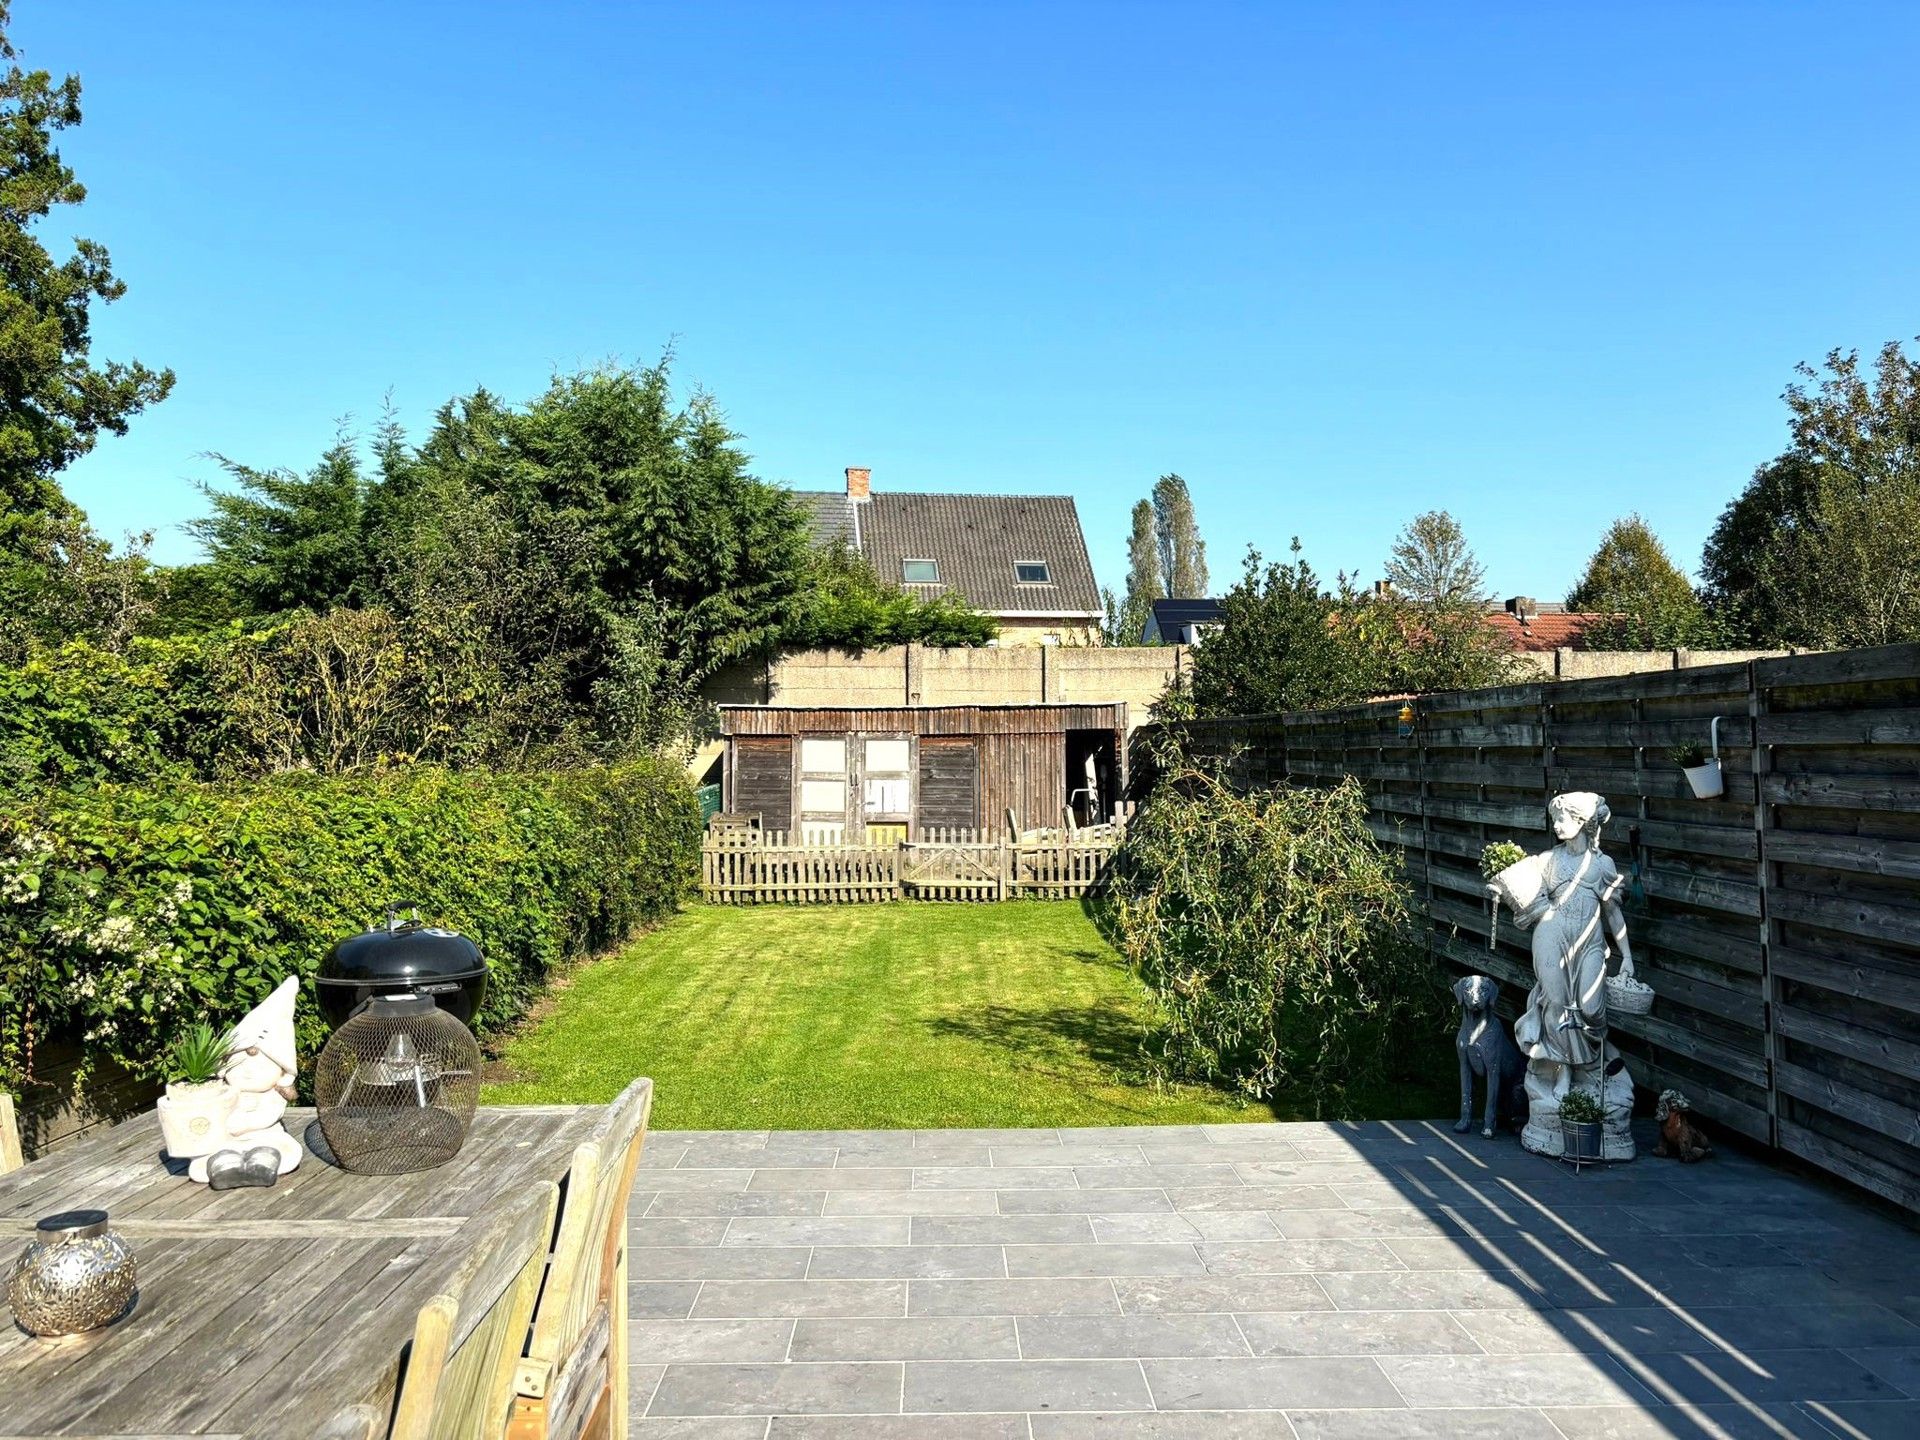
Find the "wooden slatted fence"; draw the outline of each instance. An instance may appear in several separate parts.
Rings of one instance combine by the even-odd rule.
[[[926,827],[917,841],[878,845],[819,845],[798,840],[788,832],[735,829],[709,831],[702,845],[703,898],[718,904],[857,904],[909,899],[940,901],[989,901],[1018,898],[1075,898],[1093,891],[1104,879],[1125,831],[1122,825],[1089,831],[1028,838],[958,827]]]
[[[1679,1086],[1714,1121],[1920,1211],[1920,646],[1894,646],[1581,681],[1524,685],[1420,697],[1404,734],[1398,700],[1344,709],[1148,727],[1136,738],[1135,774],[1152,776],[1155,741],[1175,729],[1195,752],[1227,758],[1236,782],[1324,784],[1358,776],[1369,794],[1374,834],[1400,850],[1436,955],[1456,967],[1499,977],[1510,1013],[1532,982],[1528,941],[1507,924],[1493,949],[1478,854],[1495,839],[1544,849],[1544,800],[1561,790],[1597,790],[1614,812],[1603,843],[1629,881],[1629,930],[1638,970],[1658,994],[1651,1015],[1613,1017],[1618,1043],[1643,1087]],[[1718,715],[1724,796],[1696,800],[1667,749],[1685,741],[1705,742]]]

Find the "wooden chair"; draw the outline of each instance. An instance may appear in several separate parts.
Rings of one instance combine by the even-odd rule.
[[[624,1440],[628,1427],[626,1212],[647,1127],[652,1091],[650,1080],[635,1081],[607,1107],[590,1136],[577,1147],[569,1173],[554,1254],[538,1301],[526,1355],[517,1368],[510,1440],[574,1440],[582,1435]]]
[[[15,1111],[13,1098],[5,1092],[0,1092],[0,1176],[23,1167],[25,1162],[23,1149]]]
[[[421,1307],[394,1413],[390,1440],[499,1440],[504,1435],[512,1402],[514,1378],[544,1270],[559,1188],[548,1182],[534,1187],[498,1225],[468,1222],[475,1232],[468,1266],[455,1281]]]

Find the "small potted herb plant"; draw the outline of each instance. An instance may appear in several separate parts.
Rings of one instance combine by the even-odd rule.
[[[1719,759],[1696,741],[1675,746],[1669,752],[1669,758],[1681,768],[1695,797],[1703,799],[1720,797],[1724,792],[1724,779]]]
[[[1565,1144],[1565,1158],[1574,1161],[1600,1161],[1603,1156],[1602,1128],[1603,1108],[1599,1097],[1590,1090],[1572,1089],[1562,1099],[1559,1110],[1560,1122]]]
[[[168,1084],[156,1106],[167,1151],[174,1158],[188,1159],[208,1154],[226,1133],[225,1114],[233,1102],[233,1092],[218,1079],[227,1051],[227,1036],[203,1021],[178,1037],[168,1054]]]

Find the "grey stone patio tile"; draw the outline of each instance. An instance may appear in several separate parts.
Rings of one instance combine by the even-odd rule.
[[[1258,1161],[1297,1162],[1302,1158],[1294,1145],[1275,1139],[1260,1140],[1254,1143],[1231,1145],[1204,1140],[1163,1142],[1143,1139],[1136,1148],[1141,1152],[1132,1158],[1155,1164],[1210,1164]]]
[[[719,1244],[730,1222],[724,1218],[709,1218],[645,1218],[630,1220],[628,1227],[628,1242],[631,1247],[646,1248],[662,1246],[710,1246]]]
[[[1915,1398],[1839,1350],[1801,1349],[1746,1353],[1652,1354],[1630,1356],[1620,1362],[1661,1402],[1703,1404],[1722,1402],[1733,1396],[1756,1401],[1883,1401]]]
[[[973,1315],[1043,1316],[1048,1315],[1119,1313],[1114,1284],[1106,1279],[1001,1279],[915,1280],[910,1283],[906,1311],[911,1316]]]
[[[1171,1212],[1174,1208],[1165,1191],[1157,1188],[1103,1189],[1097,1190],[1000,1190],[997,1196],[999,1214],[1106,1214]]]
[[[1021,1357],[1028,1359],[1101,1359],[1106,1358],[1244,1356],[1250,1351],[1231,1315],[1196,1314],[1035,1317],[1018,1320]]]
[[[1096,1414],[1031,1415],[1033,1440],[1285,1440],[1288,1434],[1284,1418],[1277,1412],[1248,1412]]]
[[[830,1167],[836,1164],[839,1148],[834,1144],[813,1142],[776,1135],[766,1139],[712,1139],[692,1142],[685,1147],[677,1168],[758,1168],[764,1166],[800,1167]]]
[[[992,1415],[918,1415],[859,1417],[774,1417],[766,1440],[1028,1440],[1027,1418],[1020,1414]]]
[[[808,1277],[820,1279],[1001,1277],[1007,1273],[1000,1246],[943,1246],[902,1244],[888,1246],[816,1247]]]
[[[1384,1242],[1405,1268],[1416,1270],[1443,1270],[1489,1268],[1506,1270],[1551,1267],[1562,1262],[1584,1272],[1606,1267],[1615,1258],[1603,1251],[1586,1250],[1577,1239],[1563,1234],[1558,1240],[1509,1233],[1397,1238]]]
[[[1657,1306],[1625,1306],[1587,1310],[1491,1310],[1458,1312],[1454,1317],[1487,1354],[1514,1355],[1579,1352],[1596,1353],[1711,1350],[1719,1347],[1711,1337],[1686,1321],[1681,1312]],[[1722,1310],[1705,1308],[1690,1312],[1711,1330]]]
[[[660,1363],[714,1361],[776,1363],[786,1359],[795,1323],[792,1319],[653,1320],[632,1320],[628,1327],[631,1361],[638,1363]]]
[[[1226,1162],[1191,1164],[1120,1164],[1076,1167],[1073,1172],[1077,1185],[1089,1189],[1233,1187],[1243,1183],[1235,1165]]]
[[[907,1282],[898,1280],[862,1281],[807,1280],[803,1281],[734,1281],[708,1282],[701,1287],[692,1311],[693,1318],[767,1318],[825,1316],[883,1317],[904,1315],[907,1298]]]
[[[1138,1362],[1126,1360],[1035,1361],[1003,1362],[906,1362],[903,1409],[909,1412],[1000,1412],[1012,1407],[1027,1411],[1150,1410],[1153,1406]]]
[[[1651,1397],[1609,1357],[1568,1354],[1512,1355],[1383,1356],[1377,1362],[1410,1408],[1491,1406],[1612,1405],[1644,1403]]]
[[[740,1191],[746,1189],[753,1171],[747,1168],[690,1170],[668,1169],[647,1171],[645,1185],[657,1194],[692,1191]]]
[[[790,1358],[796,1361],[949,1359],[956,1360],[1014,1360],[1021,1357],[1014,1321],[1011,1317],[915,1317],[880,1319],[804,1319],[797,1322]]]
[[[903,1133],[911,1134],[916,1147],[931,1147],[956,1141],[989,1145],[1000,1144],[1061,1144],[1059,1131],[1049,1128],[983,1128],[923,1129]]]
[[[1505,1308],[1535,1308],[1540,1302],[1517,1278],[1476,1271],[1434,1271],[1329,1273],[1314,1277],[1335,1306],[1344,1310],[1475,1310]]]
[[[766,1420],[762,1417],[666,1417],[650,1419],[637,1417],[630,1421],[629,1434],[636,1440],[762,1440],[766,1432]]]
[[[1470,1436],[1474,1440],[1562,1440],[1561,1433],[1544,1413],[1536,1409],[1513,1408],[1505,1409],[1349,1410],[1290,1410],[1285,1413],[1298,1440],[1454,1440]]]
[[[1086,1215],[1001,1215],[944,1217],[916,1217],[912,1223],[912,1241],[916,1244],[932,1244],[1091,1243],[1095,1237],[1093,1226]]]
[[[1920,1400],[1920,1346],[1900,1346],[1850,1349],[1849,1357],[1908,1396]]]
[[[629,1272],[632,1280],[800,1279],[806,1275],[810,1252],[806,1247],[730,1249],[717,1246],[697,1247],[662,1247],[629,1250]]]
[[[764,1129],[658,1129],[650,1131],[646,1143],[688,1144],[703,1141],[745,1139],[764,1141],[775,1132]]]
[[[670,1169],[676,1166],[687,1148],[686,1144],[662,1141],[657,1137],[648,1137],[643,1143],[642,1152],[637,1163],[638,1170]]]
[[[1644,1204],[1628,1202],[1621,1207],[1627,1222],[1637,1230],[1659,1235],[1774,1235],[1805,1238],[1815,1233],[1844,1237],[1845,1231],[1831,1219],[1810,1213],[1799,1207],[1775,1208]]]
[[[1328,1356],[1427,1355],[1481,1353],[1473,1337],[1450,1316],[1439,1312],[1389,1313],[1324,1311],[1287,1314],[1242,1314],[1237,1320],[1253,1354],[1260,1356]]]
[[[1063,1165],[1014,1167],[930,1166],[914,1170],[914,1188],[941,1190],[1008,1189],[1031,1190],[1076,1188],[1074,1170]]]
[[[1372,1359],[1338,1358],[1264,1358],[1256,1359],[1155,1359],[1141,1362],[1158,1410],[1253,1410],[1291,1408],[1351,1408],[1400,1407],[1405,1403]]]
[[[1920,1346],[1920,1328],[1880,1305],[1854,1305],[1691,1307],[1685,1312],[1697,1325],[1732,1348],[1748,1350]],[[1593,1317],[1604,1323],[1609,1317]]]
[[[1063,1145],[1080,1141],[1103,1143],[1112,1140],[1134,1142],[1157,1140],[1201,1142],[1206,1140],[1205,1127],[1197,1125],[1117,1125],[1092,1127],[1058,1127],[1050,1131]]]
[[[1205,1274],[1205,1269],[1192,1244],[1086,1244],[1082,1245],[1011,1245],[1006,1247],[1007,1275],[1015,1277],[1064,1276],[1117,1276]]]
[[[628,1309],[631,1318],[684,1318],[690,1314],[701,1287],[700,1282],[642,1282],[628,1284]]]
[[[1129,1214],[1091,1216],[1093,1238],[1102,1243],[1159,1243],[1196,1242],[1201,1240],[1246,1241],[1278,1239],[1278,1228],[1264,1211],[1198,1212],[1183,1214]]]
[[[1122,1309],[1130,1314],[1273,1312],[1330,1311],[1334,1306],[1312,1274],[1288,1274],[1238,1277],[1181,1277],[1120,1279],[1112,1282]]]
[[[903,1190],[912,1188],[914,1171],[906,1167],[841,1167],[830,1169],[766,1167],[752,1170],[750,1182],[744,1188],[754,1191],[804,1190],[844,1191]],[[699,1173],[675,1171],[668,1174]]]
[[[645,1218],[667,1217],[793,1215],[818,1215],[827,1197],[824,1192],[780,1191],[744,1192],[691,1191],[656,1195],[646,1209]]]
[[[1700,1440],[1827,1440],[1846,1435],[1849,1440],[1869,1440],[1874,1431],[1828,1428],[1803,1408],[1786,1403],[1728,1403],[1697,1406],[1604,1406],[1546,1410],[1547,1416],[1567,1440]],[[1887,1440],[1910,1437],[1914,1431],[1884,1431]]]
[[[1045,1167],[1068,1166],[1072,1167],[1144,1162],[1141,1147],[1137,1143],[1076,1141],[1070,1144],[1056,1140],[1053,1144],[997,1144],[990,1147],[990,1165],[996,1168]]]
[[[824,1215],[924,1216],[992,1215],[997,1213],[995,1192],[990,1191],[861,1191],[835,1192],[825,1197]]]
[[[1228,1186],[1172,1187],[1167,1193],[1173,1208],[1182,1213],[1197,1211],[1280,1211],[1300,1209],[1341,1210],[1345,1208],[1338,1194],[1330,1187],[1309,1185],[1289,1186]]]
[[[813,1363],[809,1364],[670,1364],[648,1407],[647,1415],[757,1415],[805,1413],[847,1414],[900,1412],[900,1365],[892,1363]]]
[[[1825,1423],[1830,1434],[1853,1440],[1910,1440],[1920,1433],[1920,1401],[1893,1402],[1802,1402],[1797,1409]]]
[[[1282,1237],[1292,1239],[1327,1238],[1376,1239],[1435,1238],[1462,1233],[1459,1222],[1439,1213],[1419,1210],[1386,1210],[1360,1211],[1312,1208],[1273,1211],[1271,1216]]]
[[[1195,1247],[1208,1273],[1228,1275],[1303,1272],[1333,1272],[1399,1270],[1406,1268],[1385,1242],[1374,1240],[1280,1240],[1248,1243],[1204,1242]]]
[[[1234,1167],[1242,1182],[1250,1185],[1362,1183],[1395,1178],[1385,1166],[1365,1160],[1331,1161],[1282,1160],[1278,1161],[1239,1161]]]
[[[795,1245],[826,1246],[857,1245],[904,1245],[908,1241],[911,1222],[905,1217],[854,1216],[855,1217],[750,1217],[730,1221],[723,1243],[727,1246],[772,1246]]]

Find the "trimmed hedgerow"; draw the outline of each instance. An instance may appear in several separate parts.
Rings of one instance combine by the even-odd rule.
[[[1230,1085],[1260,1099],[1284,1090],[1326,1115],[1340,1113],[1349,1095],[1387,1077],[1396,1053],[1434,1029],[1434,998],[1444,990],[1413,932],[1408,892],[1397,859],[1375,840],[1367,826],[1367,797],[1351,778],[1328,790],[1285,788],[1239,793],[1213,772],[1171,755],[1153,793],[1129,829],[1111,887],[1110,916],[1117,945],[1162,1002],[1167,1022],[1152,1044],[1152,1058],[1169,1075]]]
[[[697,873],[699,815],[689,782],[670,762],[643,760],[616,767],[524,774],[457,772],[427,765],[339,776],[293,775],[237,784],[83,785],[26,796],[0,818],[0,1082],[29,1076],[35,1040],[76,1038],[92,1061],[109,1057],[141,1075],[159,1079],[173,1038],[199,1020],[226,1022],[246,1010],[287,974],[312,975],[332,942],[368,927],[391,899],[419,900],[432,917],[475,938],[487,960],[490,981],[479,1028],[495,1028],[516,1018],[553,967],[619,940],[690,895]],[[309,992],[300,1009],[302,1051],[310,1054],[325,1037]]]

